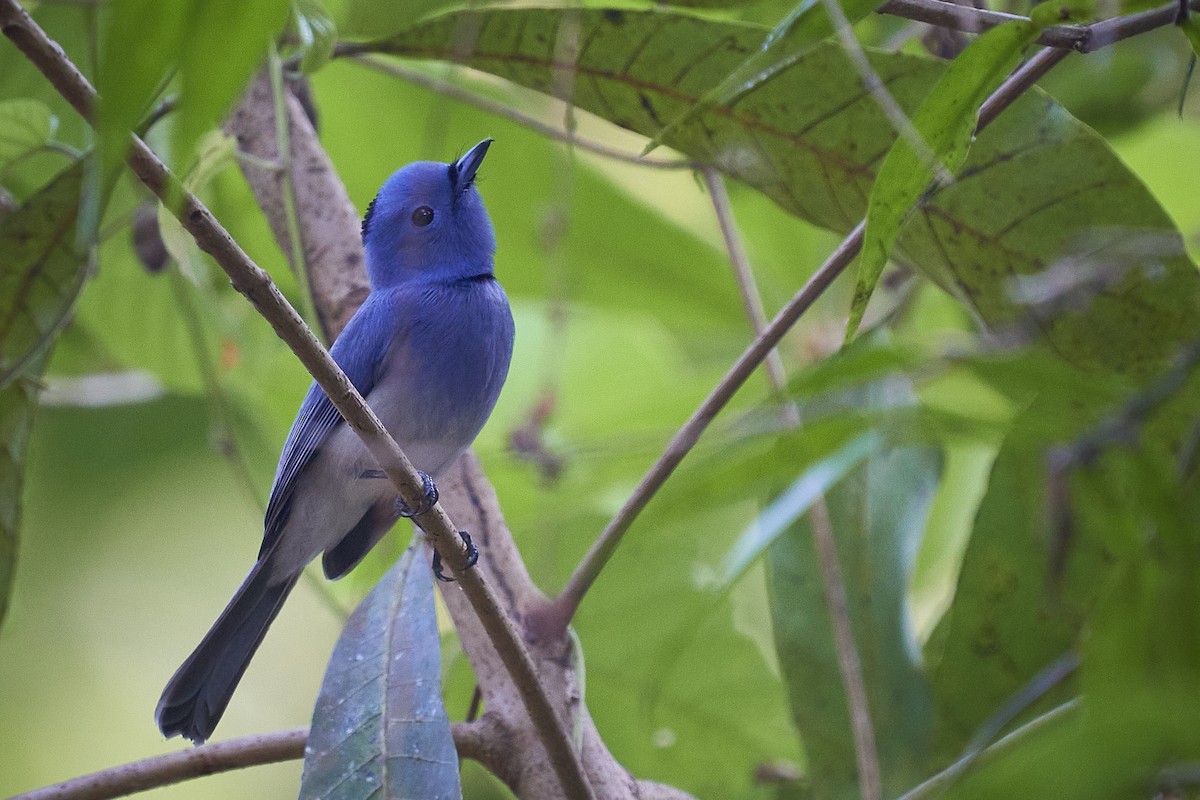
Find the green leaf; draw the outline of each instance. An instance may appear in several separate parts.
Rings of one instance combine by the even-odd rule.
[[[40,353],[45,351],[66,322],[70,311],[90,270],[90,253],[77,248],[75,233],[83,171],[82,163],[77,163],[29,199],[22,208],[0,219],[0,387],[7,385]]]
[[[458,760],[441,697],[440,653],[431,572],[420,556],[422,549],[414,544],[351,614],[330,660],[314,712],[301,785],[300,800],[369,798],[461,798]]]
[[[722,561],[718,588],[727,588],[742,576],[751,564],[802,515],[832,486],[877,448],[881,438],[871,430],[853,439],[835,452],[809,467],[746,528]]]
[[[297,0],[293,3],[292,12],[301,55],[299,68],[302,73],[309,74],[321,68],[331,58],[337,38],[337,29],[336,24],[317,0]]]
[[[180,108],[180,121],[175,138],[176,152],[181,155],[188,153],[199,136],[208,129],[217,126],[263,59],[272,38],[285,24],[290,7],[290,0],[266,0],[250,3],[239,0],[192,0],[187,24],[180,41],[179,64],[183,87]]]
[[[101,55],[97,75],[97,89],[100,97],[97,107],[97,143],[99,179],[106,183],[110,174],[123,162],[130,147],[129,132],[135,128],[167,78],[169,67],[177,61],[185,34],[192,0],[164,3],[153,0],[115,0],[109,5]]]
[[[756,52],[735,68],[698,103],[680,117],[672,121],[654,135],[642,153],[647,153],[658,146],[677,129],[688,123],[699,114],[720,105],[730,105],[790,67],[802,56],[822,41],[834,33],[835,29],[826,9],[824,0],[803,0],[769,32]],[[869,14],[881,4],[877,0],[845,0],[841,8],[851,26]]]
[[[1200,323],[1200,276],[1186,256],[1179,232],[1162,208],[1097,135],[1035,89],[1008,108],[974,143],[957,181],[929,198],[897,241],[899,258],[931,278],[991,328],[1046,341],[1060,357],[1080,367],[1145,374],[1157,372]],[[840,48],[821,44],[735,104],[713,107],[665,138],[663,143],[752,185],[794,214],[824,227],[847,233],[864,215],[877,164],[893,145],[893,131]],[[580,13],[581,44],[573,100],[577,106],[650,137],[702,100],[706,92],[756,50],[767,30],[761,27],[704,19],[670,11],[584,10]],[[562,10],[533,8],[450,12],[370,45],[373,49],[407,57],[454,60],[549,94],[553,83],[555,34]],[[903,54],[868,53],[871,64],[905,111],[912,113],[945,71],[937,61]],[[1014,296],[1014,278],[1051,273],[1073,277],[1039,303]],[[454,46],[460,25],[479,32],[474,48],[466,54]]]
[[[16,565],[22,491],[27,447],[38,395],[40,377],[49,353],[43,353],[31,362],[24,374],[0,390],[0,623],[4,620],[11,594]]]
[[[1013,433],[1000,450],[990,474],[988,487],[978,510],[951,607],[931,641],[926,654],[938,711],[940,748],[945,756],[957,755],[983,723],[1010,697],[1072,646],[1094,595],[1095,571],[1102,562],[1102,552],[1094,542],[1077,542],[1075,555],[1058,590],[1049,583],[1051,530],[1048,518],[1048,481],[1043,442],[1030,443],[1020,431],[1041,412],[1036,406],[1013,421]],[[1065,698],[1061,690],[1052,693],[1030,713],[1042,711]]]
[[[929,689],[913,659],[906,604],[908,577],[939,478],[940,454],[927,448],[909,448],[876,454],[825,494],[868,696],[885,792],[889,797],[911,786],[921,776],[933,747],[933,718]],[[851,724],[810,520],[805,516],[773,543],[767,554],[772,617],[781,669],[789,688],[793,716],[808,755],[808,774],[816,799],[857,797],[857,769]]]
[[[1010,22],[986,32],[971,43],[951,64],[912,118],[913,128],[926,144],[928,153],[918,153],[908,139],[901,137],[893,145],[877,175],[868,203],[864,241],[858,261],[858,276],[847,325],[846,341],[853,339],[874,289],[890,255],[902,227],[935,177],[935,165],[925,159],[930,154],[947,170],[955,174],[966,160],[977,122],[979,107],[1012,71],[1021,53],[1041,30],[1031,22]]]
[[[39,100],[29,99],[15,99],[13,100],[0,100],[0,168],[32,151],[45,145],[53,135],[57,127],[57,119],[46,105]]]
[[[1200,54],[1200,24],[1197,24],[1194,17],[1189,13],[1180,23],[1179,26],[1188,42],[1194,54]]]
[[[173,141],[177,157],[185,157],[201,133],[217,124],[263,57],[272,35],[284,25],[289,7],[288,0],[245,3],[234,0],[189,0],[164,4],[149,0],[116,0],[111,6],[98,78],[100,97],[98,124],[101,175],[107,175],[122,162],[129,147],[128,135],[136,126],[173,70],[179,70],[182,86],[178,120]]]
[[[951,790],[947,797],[959,799],[1041,795],[1052,782],[1055,797],[1065,800],[1105,800],[1140,796],[1147,787],[1173,785],[1172,770],[1200,759],[1200,737],[1194,724],[1200,709],[1195,687],[1200,678],[1200,634],[1194,610],[1200,605],[1200,574],[1194,554],[1200,543],[1200,530],[1195,523],[1200,507],[1195,478],[1181,481],[1175,456],[1154,443],[1142,441],[1135,450],[1121,445],[1074,470],[1069,494],[1076,540],[1104,542],[1105,556],[1085,573],[1096,595],[1078,645],[1081,652],[1081,710],[1029,735],[1019,735]],[[1075,546],[1071,559],[1081,556]]]

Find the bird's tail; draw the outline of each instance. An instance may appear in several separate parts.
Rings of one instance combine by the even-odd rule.
[[[279,580],[266,566],[266,560],[260,560],[255,565],[231,601],[197,647],[171,678],[163,692],[156,710],[156,720],[163,734],[168,737],[180,735],[198,744],[210,738],[248,664],[297,580],[298,575]]]

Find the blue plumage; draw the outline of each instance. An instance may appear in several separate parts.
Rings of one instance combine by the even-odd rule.
[[[371,205],[363,222],[364,247],[372,291],[331,348],[333,357],[418,468],[437,478],[472,442],[494,407],[509,368],[514,330],[506,296],[493,274],[494,232],[473,178],[492,140],[484,140],[455,163],[416,162],[390,176]],[[157,721],[165,736],[181,735],[198,743],[210,737],[249,661],[305,566],[323,552],[325,574],[333,579],[350,571],[398,519],[394,486],[374,476],[379,467],[315,382],[303,401],[281,455],[264,522],[264,537],[258,561],[216,623],[168,683],[157,708]]]

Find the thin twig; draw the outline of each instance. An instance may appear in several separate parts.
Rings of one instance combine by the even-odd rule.
[[[701,170],[723,237],[746,313],[755,336],[761,335],[767,326],[767,319],[761,297],[757,289],[747,253],[736,224],[723,177],[714,167],[706,166]],[[778,398],[782,399],[786,384],[786,377],[781,356],[777,348],[772,348],[765,359],[763,366],[771,388]],[[789,404],[784,407],[792,411],[782,421],[784,425],[795,425],[800,421],[794,405]]]
[[[555,140],[569,143],[583,150],[608,158],[647,167],[661,169],[689,169],[694,164],[686,159],[662,159],[640,156],[613,148],[605,144],[581,138],[573,133],[542,122],[513,108],[444,81],[377,56],[367,55],[354,55],[352,60],[376,71],[393,76],[430,91],[470,104],[487,112],[510,120]]]
[[[810,510],[814,546],[819,558],[823,591],[831,621],[840,674],[847,701],[859,776],[860,793],[863,800],[879,800],[882,792],[878,753],[861,660],[855,640],[832,525],[824,495],[815,500]],[[719,222],[747,313],[756,336],[761,336],[767,326],[761,299],[755,283],[750,263],[735,222],[723,179],[715,169],[707,166],[702,172]],[[773,390],[779,399],[785,399],[786,375],[777,349],[772,349],[763,363]],[[782,423],[785,428],[797,427],[801,421],[798,407],[792,402],[784,402]]]
[[[277,153],[282,181],[282,202],[291,253],[289,259],[299,287],[304,316],[320,329],[324,343],[330,340],[328,332],[322,329],[322,321],[316,310],[314,297],[309,278],[309,270],[303,243],[293,172],[293,162],[291,152],[289,119],[287,111],[282,65],[276,48],[273,43],[269,49],[267,67],[272,93],[274,111]]]
[[[877,748],[861,661],[854,638],[844,581],[842,577],[836,543],[827,506],[823,500],[813,504],[810,513],[814,543],[820,565],[824,597],[828,607],[839,664],[839,671],[848,706],[857,767],[861,800],[881,800],[882,788]]]
[[[1080,698],[1074,698],[1029,721],[981,751],[971,751],[946,768],[899,797],[897,800],[920,800],[942,791],[955,781],[971,766],[992,760],[1023,741],[1024,739],[1079,708],[1081,704]]]
[[[699,439],[701,435],[757,366],[810,306],[855,257],[861,248],[864,223],[860,221],[818,270],[743,353],[717,385],[675,435],[626,502],[609,523],[577,567],[555,603],[554,616],[564,626],[569,623],[583,597],[595,580],[636,518]],[[981,130],[1030,86],[1062,59],[1049,53],[1060,52],[1046,47],[1012,74],[983,105],[977,131]]]
[[[303,757],[308,727],[237,738],[169,753],[114,767],[15,796],[10,800],[107,800],[181,782],[185,780],[248,767],[295,760]]]
[[[824,6],[843,50],[857,71],[864,86],[891,124],[901,139],[906,141],[921,164],[928,165],[938,184],[947,184],[953,181],[953,176],[911,121],[872,66],[838,0],[821,0]]]
[[[109,800],[182,782],[186,780],[249,767],[298,760],[304,757],[309,728],[298,728],[232,739],[156,756],[106,769],[14,796],[9,800]],[[451,730],[460,758],[471,758],[481,750],[480,739],[489,732],[483,722],[475,723],[452,723]]]
[[[620,540],[653,496],[697,442],[699,437],[766,356],[841,272],[851,263],[861,247],[864,224],[860,222],[798,292],[744,352],[667,445],[663,452],[581,561],[555,603],[555,614],[562,626],[568,624],[583,597],[615,550]]]
[[[1109,19],[1088,25],[1068,25],[1051,27],[1044,30],[1037,41],[1045,46],[1087,53],[1153,29],[1174,23],[1179,7],[1178,3],[1172,2],[1154,9]],[[895,16],[949,29],[972,33],[980,33],[1010,21],[1029,21],[1028,17],[938,0],[889,0],[878,9],[878,13]],[[1200,8],[1200,2],[1193,0],[1190,6],[1194,9]]]
[[[235,288],[245,295],[302,362],[395,485],[402,500],[415,508],[420,505],[425,489],[414,467],[354,387],[262,268],[257,266],[195,195],[187,191],[143,141],[133,136],[128,162],[132,172],[168,205],[200,247],[225,270]],[[513,622],[504,613],[487,578],[487,567],[468,569],[468,550],[442,506],[438,505],[415,519],[452,571],[509,671],[567,798],[591,798],[593,794],[568,731],[538,679],[534,663]],[[16,0],[0,0],[0,29],[85,119],[92,120],[96,98],[95,89]]]

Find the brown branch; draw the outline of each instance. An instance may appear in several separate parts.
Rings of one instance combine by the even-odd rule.
[[[199,246],[225,270],[235,288],[246,296],[299,358],[387,474],[406,503],[417,508],[423,496],[422,482],[411,463],[354,387],[271,280],[269,275],[254,263],[202,203],[183,187],[143,141],[133,137],[128,163],[134,174],[170,208]],[[566,727],[537,678],[535,665],[512,621],[504,614],[490,585],[486,565],[467,569],[468,552],[451,520],[440,504],[415,518],[432,546],[441,553],[500,655],[544,745],[566,796],[587,799],[593,796]],[[95,92],[88,81],[15,0],[0,0],[0,28],[85,119],[92,120]]]
[[[675,435],[627,500],[583,558],[554,604],[552,617],[564,627],[569,623],[583,598],[636,518],[694,446],[715,417],[725,406],[757,366],[858,253],[862,246],[864,221],[860,221],[808,281],[743,353],[717,385]],[[1069,52],[1046,47],[1011,75],[982,106],[976,132],[981,130]]]
[[[304,757],[309,728],[299,728],[263,734],[256,734],[160,755],[106,769],[14,796],[9,800],[109,800],[214,774],[255,766],[298,760]],[[484,744],[495,739],[496,731],[486,716],[477,722],[451,724],[452,735],[460,757],[476,759]]]
[[[258,734],[200,746],[157,756],[110,768],[15,796],[10,800],[108,800],[208,775],[254,766],[283,762],[303,758],[308,727],[265,734]]]
[[[1133,14],[1112,18],[1088,25],[1066,25],[1047,28],[1036,41],[1045,46],[1088,53],[1133,36],[1174,23],[1179,10],[1179,3],[1173,2],[1157,8]],[[1008,22],[1016,20],[1029,21],[1028,17],[978,8],[940,0],[889,0],[878,9],[878,13],[891,15],[963,32],[980,33]],[[1200,4],[1193,0],[1190,7],[1200,10]]]

